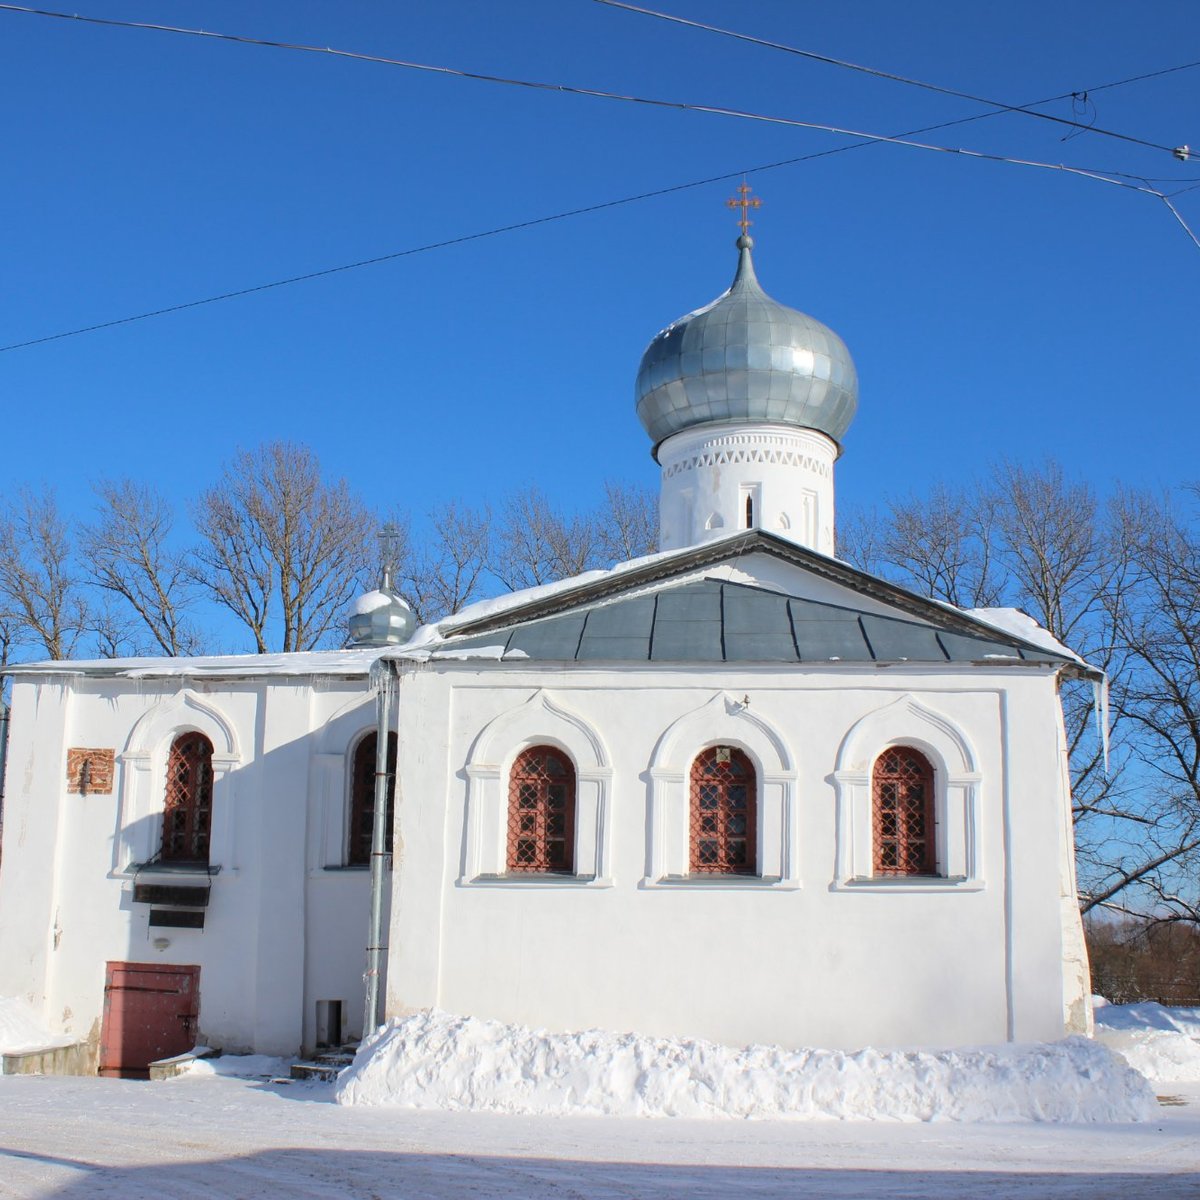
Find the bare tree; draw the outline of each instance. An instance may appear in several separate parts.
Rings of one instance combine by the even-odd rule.
[[[618,563],[653,553],[658,547],[659,523],[657,490],[638,485],[625,485],[609,480],[605,485],[605,501],[599,510],[597,537],[599,553],[608,563]]]
[[[965,608],[996,606],[1003,592],[1003,575],[995,560],[994,513],[992,498],[979,489],[957,491],[937,484],[926,498],[913,496],[889,502],[886,518],[851,513],[839,529],[839,550],[843,557],[869,571],[890,576],[919,592]]]
[[[48,489],[39,494],[21,489],[13,503],[0,510],[0,617],[7,626],[12,643],[28,645],[56,660],[70,657],[89,627],[88,607],[73,565],[71,543],[67,525],[60,514],[54,493]]]
[[[162,495],[150,487],[127,480],[99,482],[93,486],[98,500],[96,522],[81,529],[80,545],[95,584],[130,608],[149,635],[154,649],[171,656],[200,653],[200,637],[187,615],[195,600],[194,572],[190,570],[186,554],[170,545],[174,524],[173,510]],[[117,644],[112,635],[116,614],[105,622],[108,643]]]
[[[1194,719],[1200,721],[1200,685],[1194,715],[1180,702],[1187,693],[1177,677],[1191,669],[1183,656],[1175,658],[1175,689],[1151,686],[1146,673],[1151,662],[1162,673],[1164,648],[1198,616],[1182,604],[1178,565],[1188,559],[1180,530],[1169,531],[1141,505],[1100,506],[1088,486],[1069,482],[1055,463],[1032,469],[1004,463],[978,488],[955,491],[935,487],[928,496],[891,503],[883,517],[852,516],[841,552],[853,554],[860,564],[924,594],[968,608],[1010,606],[1021,608],[1112,680],[1112,754],[1107,770],[1094,716],[1094,692],[1090,682],[1063,678],[1060,687],[1071,766],[1079,883],[1084,907],[1148,904],[1153,891],[1162,894],[1193,847],[1195,823],[1184,797],[1196,795],[1191,777],[1164,778],[1162,761],[1184,762],[1188,754],[1180,744]],[[1158,585],[1140,562],[1149,546],[1160,556]],[[1157,723],[1161,742],[1151,750],[1148,732]],[[1192,774],[1200,778],[1200,736]]]
[[[573,576],[597,565],[599,554],[598,520],[589,515],[568,516],[560,510],[552,509],[544,494],[534,487],[510,496],[504,506],[498,527],[494,529],[492,557],[488,568],[505,587],[513,591]]]
[[[218,485],[202,493],[196,508],[196,525],[202,540],[196,552],[195,581],[251,631],[257,652],[267,652],[275,631],[275,648],[285,652],[313,649],[331,634],[347,602],[368,581],[376,521],[343,481],[324,482],[316,456],[307,447],[276,441],[240,454],[227,466]]]
[[[483,594],[487,580],[487,565],[491,557],[491,515],[488,509],[472,509],[451,503],[429,515],[434,531],[424,546],[411,552],[402,567],[398,582],[418,621],[427,623],[455,613]]]
[[[1129,907],[1131,903],[1153,913],[1156,921],[1200,921],[1200,890],[1196,887],[1200,853],[1200,541],[1194,521],[1167,499],[1125,493],[1114,508],[1133,548],[1135,573],[1113,606],[1119,651],[1125,656],[1115,703],[1123,719],[1134,728],[1133,750],[1137,775],[1144,798],[1145,831],[1139,842],[1117,838],[1106,861],[1107,872],[1088,896],[1085,907]]]

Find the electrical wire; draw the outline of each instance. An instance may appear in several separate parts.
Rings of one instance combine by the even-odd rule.
[[[895,135],[879,135],[842,127],[759,116],[760,119],[858,138],[849,144],[598,203],[430,243],[106,321],[0,346],[0,354],[221,302],[432,251],[555,222],[803,162],[873,145],[888,144],[1056,171],[1102,182],[1161,199],[1198,249],[1200,240],[1167,196],[1144,181],[1142,186],[1128,181],[1137,177],[1022,159],[909,140],[916,135],[980,120],[1009,110],[1007,106]],[[55,17],[92,23],[181,33],[279,48],[307,50],[497,82],[510,82],[615,99],[627,98],[614,94],[547,84],[534,84],[459,71],[452,68],[432,67],[341,51],[166,26],[87,17],[0,3],[0,10]],[[736,115],[754,116],[729,110],[642,99],[642,103]],[[1090,90],[1119,85],[1120,81]]]
[[[903,137],[863,134],[864,141],[796,158],[739,170],[484,230],[211,296],[2,346],[0,354],[221,302],[419,254],[589,214],[637,202],[802,162],[868,145],[882,143],[937,151],[990,161],[1056,171],[1101,182],[1160,199],[1199,250],[1200,241],[1167,195],[1153,188],[1113,178],[1104,173],[1064,165],[1017,159],[961,148],[951,148],[910,141]]]
[[[1177,155],[1183,147],[1170,147],[1125,134],[1038,111],[1027,105],[1012,105],[965,92],[766,39],[629,3],[625,0],[594,0],[602,5],[709,32],[768,48],[937,93],[988,105],[1008,112],[1019,113],[1042,120],[1071,127],[1077,133],[1090,132]],[[1200,66],[1198,61],[1137,77],[1141,79]],[[1081,92],[1072,92],[1053,99],[1057,100],[1084,96],[1098,89],[1087,89]]]
[[[147,22],[139,22],[89,16],[0,2],[0,11],[82,22],[96,25],[177,34],[240,44],[331,56],[478,81],[677,110],[724,116],[800,128],[846,133],[852,136],[869,136],[856,131],[728,107],[658,99],[561,83],[521,79],[334,48]],[[1097,129],[1022,107],[1008,105],[833,59],[709,26],[700,26],[706,29],[811,57],[993,106],[1001,111],[1017,111],[1080,129],[1084,129],[1176,155],[1188,155],[1187,147],[1168,147],[1115,132]],[[667,20],[690,24],[697,23],[610,0],[598,0]]]

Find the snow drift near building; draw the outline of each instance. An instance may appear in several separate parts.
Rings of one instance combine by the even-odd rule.
[[[74,1040],[70,1037],[51,1033],[41,1022],[31,1007],[21,998],[0,996],[0,1054],[17,1054],[69,1045]]]
[[[1110,1005],[1101,996],[1092,997],[1096,1039],[1117,1053],[1133,1068],[1155,1083],[1200,1081],[1200,1022],[1200,1008],[1169,1008],[1152,1001],[1129,1005]]]
[[[1113,1122],[1145,1120],[1155,1111],[1154,1095],[1144,1079],[1101,1045],[1077,1036],[1059,1043],[936,1051],[840,1051],[759,1046],[737,1049],[705,1041],[589,1031],[575,1034],[556,1034],[433,1010],[390,1021],[363,1044],[353,1064],[342,1073],[335,1088],[337,1103],[533,1114],[704,1117],[999,1121]]]

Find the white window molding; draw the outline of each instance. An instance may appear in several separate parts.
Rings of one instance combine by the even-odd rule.
[[[118,832],[114,842],[113,875],[126,875],[137,866],[150,860],[161,850],[167,762],[172,742],[183,733],[203,733],[213,745],[212,767],[214,776],[210,837],[209,864],[227,875],[238,871],[237,847],[235,843],[235,771],[242,761],[235,725],[220,709],[187,688],[154,704],[134,724],[123,751],[116,757],[120,768]]]
[[[467,780],[466,832],[459,884],[508,887],[611,886],[611,799],[613,771],[607,746],[592,725],[545,689],[540,689],[525,701],[493,719],[476,738],[464,768]],[[576,772],[574,870],[570,875],[533,876],[525,873],[507,873],[508,779],[513,762],[522,751],[536,745],[551,745],[570,756]]]
[[[836,848],[834,890],[905,892],[979,891],[983,889],[980,799],[982,777],[977,768],[978,758],[965,733],[949,718],[906,695],[862,717],[846,735],[840,747],[833,776],[836,799]],[[875,876],[872,837],[872,764],[890,746],[910,746],[922,752],[933,766],[937,876]]]
[[[351,772],[354,752],[361,740],[377,730],[377,712],[374,693],[365,692],[348,700],[323,724],[313,752],[311,770],[313,797],[312,828],[317,832],[310,842],[308,868],[311,875],[323,878],[326,871],[345,869],[353,872],[360,868],[347,866],[352,794]]]
[[[660,737],[651,760],[650,834],[643,888],[773,889],[790,891],[799,887],[799,833],[796,809],[796,768],[785,741],[773,725],[755,711],[747,698],[738,699],[726,692],[717,692],[704,704],[677,719]],[[753,876],[690,874],[690,839],[689,782],[692,763],[701,751],[713,745],[731,745],[746,753],[754,765],[758,784],[756,823],[758,873]]]

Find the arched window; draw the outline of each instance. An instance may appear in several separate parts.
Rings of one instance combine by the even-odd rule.
[[[371,732],[362,738],[355,749],[352,766],[350,818],[346,862],[351,865],[370,864],[374,822],[377,733]],[[393,842],[393,807],[397,754],[397,735],[393,732],[388,734],[387,770],[388,774],[387,813],[385,839],[385,850],[391,854]]]
[[[163,821],[161,859],[167,861],[208,864],[209,853],[213,787],[212,742],[200,732],[188,732],[177,737],[172,744],[169,755]]]
[[[692,764],[690,788],[690,867],[691,873],[736,874],[755,874],[757,870],[756,821],[757,785],[754,767],[746,753],[732,747],[714,746],[702,752]]]
[[[885,750],[875,762],[872,775],[874,871],[876,875],[936,875],[933,769],[927,758],[912,747],[898,746]]]
[[[507,870],[511,872],[542,873],[573,873],[574,867],[575,792],[576,784],[574,765],[564,752],[548,746],[536,746],[523,751],[514,762],[510,773],[509,792]]]

